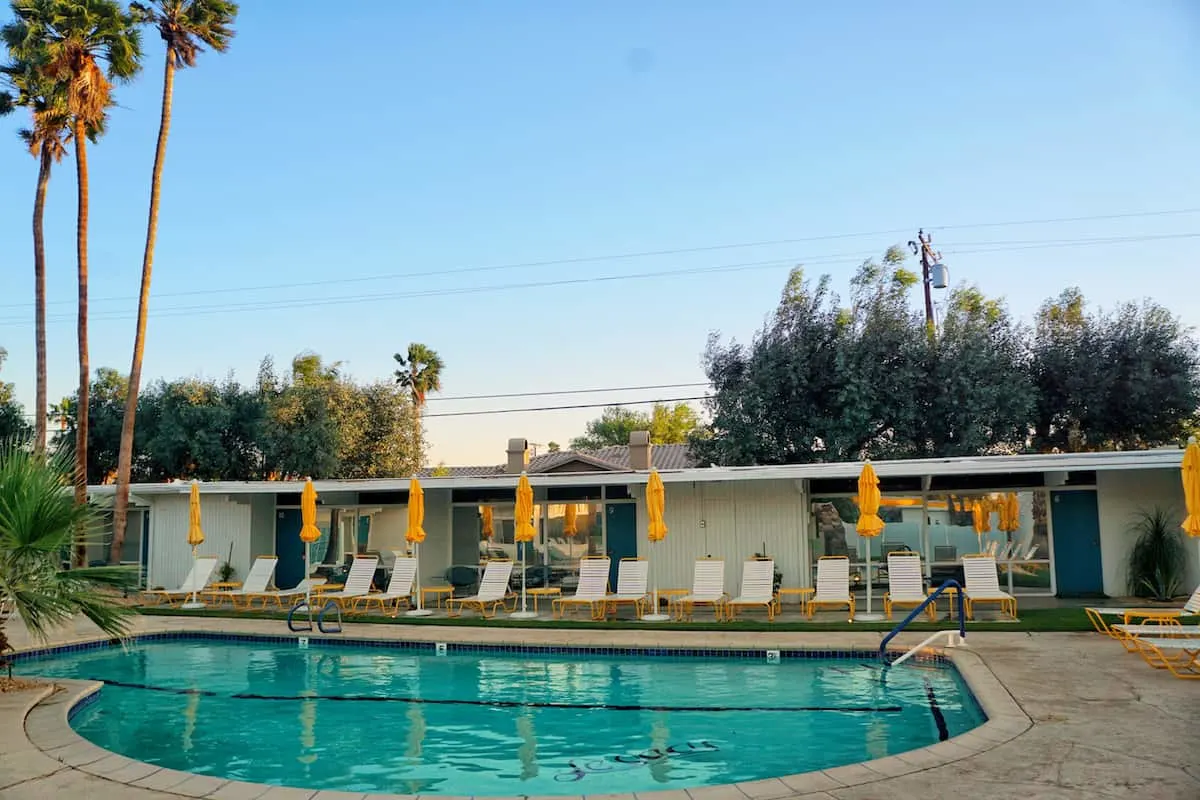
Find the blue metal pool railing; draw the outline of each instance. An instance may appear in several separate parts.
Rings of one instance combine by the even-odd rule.
[[[961,585],[955,580],[949,579],[945,581],[920,604],[914,609],[884,637],[879,648],[879,655],[882,662],[887,660],[887,645],[930,605],[935,603],[942,593],[949,588],[954,588],[957,602],[957,614],[959,625],[959,634],[962,638],[966,638],[963,591]]]
[[[334,600],[328,600],[317,615],[316,626],[321,633],[342,633],[342,618],[340,608]],[[312,608],[307,600],[300,600],[290,611],[287,618],[287,625],[290,631],[294,632],[311,631],[314,624],[312,614]],[[307,624],[295,621],[295,615],[302,610],[307,611]],[[336,623],[330,624],[326,622],[326,614],[332,610],[336,616]]]

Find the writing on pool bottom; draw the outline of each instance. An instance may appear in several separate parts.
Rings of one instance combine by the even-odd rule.
[[[696,740],[662,748],[653,748],[639,753],[610,756],[588,761],[573,760],[568,763],[569,769],[555,774],[554,779],[560,782],[574,782],[579,781],[590,775],[632,770],[675,757],[685,757],[720,751],[719,745],[707,740]]]

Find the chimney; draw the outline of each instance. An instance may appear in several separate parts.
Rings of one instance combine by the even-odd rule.
[[[529,461],[528,443],[526,439],[520,438],[509,439],[506,453],[507,457],[505,472],[512,474],[518,474],[524,471]]]
[[[642,471],[648,471],[652,466],[650,435],[649,431],[631,431],[629,438],[629,449],[630,465],[633,470]]]

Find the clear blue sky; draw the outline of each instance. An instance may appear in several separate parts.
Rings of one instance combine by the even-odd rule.
[[[235,374],[249,383],[264,354],[284,365],[299,351],[313,349],[365,381],[390,374],[392,353],[416,339],[444,355],[446,396],[701,381],[700,354],[710,329],[748,339],[775,301],[791,262],[830,272],[843,287],[857,260],[932,228],[957,281],[973,281],[1027,318],[1044,298],[1073,283],[1101,305],[1148,295],[1200,324],[1195,262],[1200,238],[1067,247],[980,244],[1200,232],[1200,214],[986,228],[949,226],[1200,207],[1200,7],[1187,0],[1075,3],[809,2],[401,3],[375,0],[336,4],[296,0],[284,3],[245,2],[232,50],[178,76],[163,199],[146,367],[147,378]],[[161,82],[161,41],[146,35],[147,67],[139,82],[121,89],[107,138],[91,151],[92,364],[127,370]],[[29,408],[33,395],[32,264],[29,221],[36,167],[13,136],[21,120],[0,120],[0,344],[11,354],[2,374]],[[74,385],[74,168],[65,161],[51,180],[48,216],[51,401],[71,393]],[[566,442],[596,410],[430,419],[433,461],[499,463],[508,437]],[[895,229],[901,232],[687,253],[409,277],[405,274]],[[410,293],[764,262],[774,264],[740,271],[415,297]],[[686,395],[685,389],[602,396],[431,403],[430,412]],[[256,310],[213,313],[226,303]]]

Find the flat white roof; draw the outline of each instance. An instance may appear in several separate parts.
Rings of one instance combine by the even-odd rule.
[[[1180,448],[1164,448],[1155,450],[1072,454],[1046,454],[898,460],[873,462],[879,477],[913,477],[986,474],[1157,469],[1179,469],[1184,451]],[[768,466],[695,468],[660,472],[663,483],[854,478],[859,474],[863,462],[841,462]],[[648,472],[623,471],[618,472],[535,474],[529,476],[534,487],[552,487],[645,484]],[[299,481],[201,482],[201,492],[208,494],[278,494],[299,492],[304,484]],[[421,478],[421,486],[426,489],[515,489],[519,475],[494,475],[477,477]],[[395,479],[320,480],[313,482],[318,493],[373,491],[406,491],[409,486],[409,478]],[[141,496],[186,493],[191,489],[188,481],[136,485],[130,491]],[[116,488],[110,484],[89,487],[89,492],[98,496],[112,495]]]

